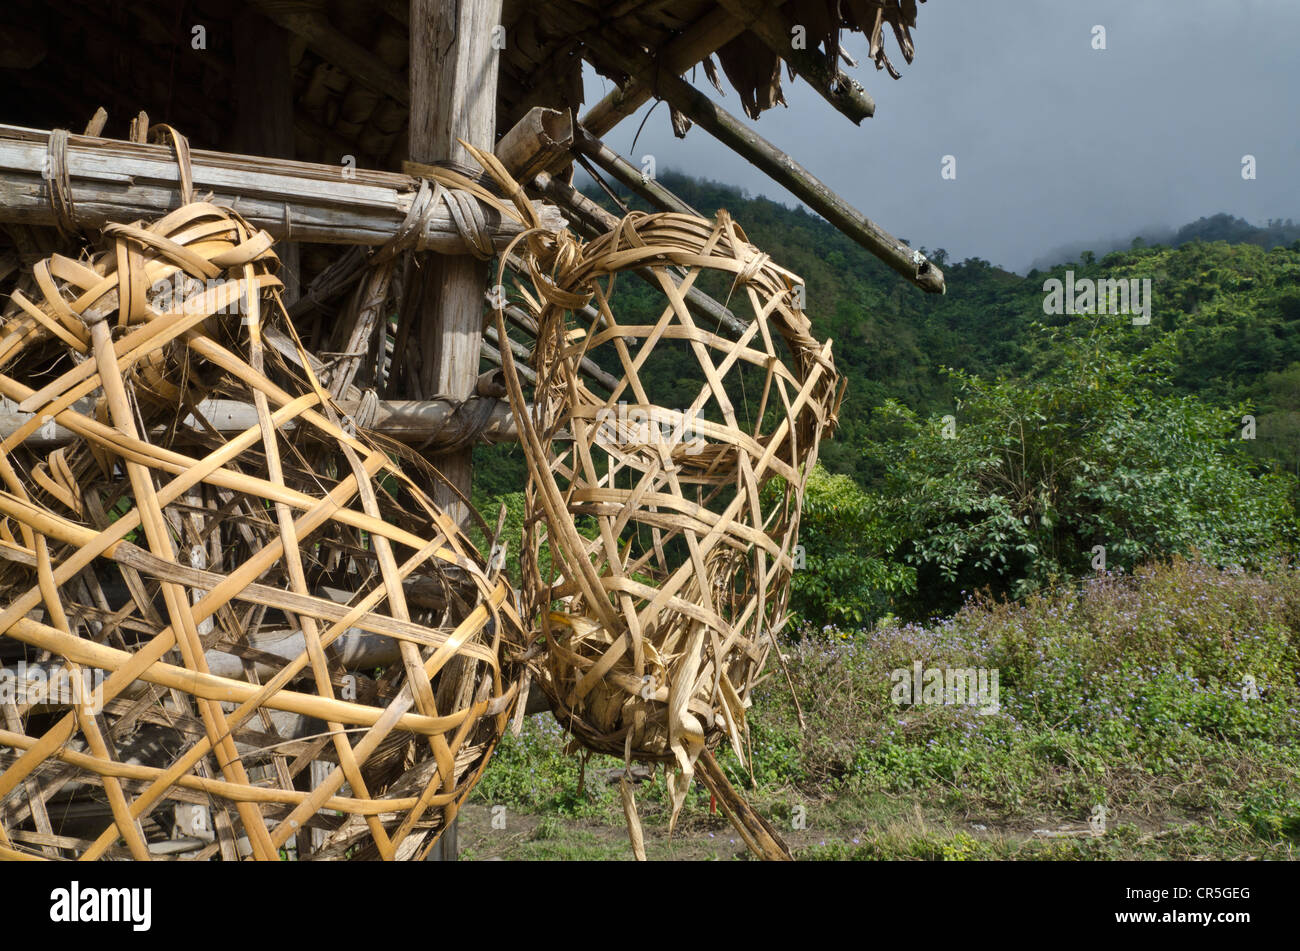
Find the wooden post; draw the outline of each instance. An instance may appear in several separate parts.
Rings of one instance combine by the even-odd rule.
[[[419,162],[450,161],[472,166],[473,161],[458,141],[462,139],[489,152],[494,149],[498,50],[493,48],[494,29],[500,24],[501,0],[410,0],[410,80],[411,102],[409,133],[410,159]],[[420,363],[418,379],[422,397],[444,395],[458,400],[469,397],[477,380],[484,300],[488,282],[487,265],[472,259],[429,256],[424,262],[418,333]],[[430,460],[454,486],[468,497],[471,479],[471,451],[466,451]],[[466,514],[452,491],[437,500],[462,522]]]
[[[236,14],[233,31],[236,76],[237,149],[247,154],[289,159],[294,157],[294,122],[288,37],[285,31],[250,9],[242,8]],[[299,293],[299,249],[296,243],[282,242],[275,248],[283,266],[279,275],[284,282],[283,301],[287,306],[297,300]]]
[[[495,146],[496,98],[499,50],[494,43],[501,23],[501,0],[411,0],[409,77],[410,85],[409,154],[414,162],[452,161],[470,166],[472,160],[458,139],[491,153]],[[429,257],[424,261],[419,332],[419,384],[424,396],[445,395],[458,399],[469,397],[477,381],[485,295],[489,281],[486,264],[466,257]],[[471,492],[472,450],[434,457],[430,462],[467,498]],[[445,860],[455,858],[456,834],[453,823],[432,853]],[[436,499],[459,521],[466,521],[467,512],[450,489]]]

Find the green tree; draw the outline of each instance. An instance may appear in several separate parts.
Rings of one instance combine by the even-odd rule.
[[[799,541],[803,549],[803,564],[793,573],[790,606],[797,620],[816,625],[860,625],[891,611],[895,599],[915,592],[915,569],[890,556],[901,539],[891,533],[891,526],[882,518],[883,500],[864,491],[845,474],[832,475],[818,464],[809,475],[804,492]]]
[[[1124,330],[1111,323],[1080,337],[1077,326],[1057,333],[1053,350],[1071,356],[1036,379],[983,379],[963,371],[950,371],[960,394],[952,420],[924,419],[892,400],[879,410],[877,422],[896,433],[870,447],[884,478],[885,516],[902,542],[897,551],[905,563],[915,567],[926,610],[948,610],[960,603],[963,593],[986,587],[995,593],[1021,596],[1046,584],[1090,571],[1100,545],[1108,568],[1129,568],[1152,556],[1196,552],[1218,564],[1249,564],[1294,548],[1295,521],[1290,499],[1296,480],[1285,473],[1260,473],[1238,437],[1244,407],[1223,408],[1171,390],[1168,381],[1176,339],[1133,356],[1118,347]]]

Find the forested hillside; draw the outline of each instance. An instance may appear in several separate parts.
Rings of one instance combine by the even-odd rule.
[[[1291,219],[1271,219],[1263,226],[1256,226],[1238,217],[1222,213],[1204,217],[1178,228],[1149,228],[1132,237],[1073,241],[1040,254],[1033,262],[1034,268],[1047,269],[1062,261],[1076,259],[1085,251],[1103,254],[1132,247],[1163,245],[1176,248],[1195,241],[1213,242],[1224,241],[1232,244],[1249,243],[1268,249],[1300,240],[1300,226]]]
[[[1066,322],[1043,315],[1044,281],[1072,270],[1077,278],[1151,277],[1154,303],[1151,326],[1132,329],[1130,347],[1142,348],[1171,333],[1179,337],[1173,380],[1177,391],[1229,403],[1251,401],[1259,418],[1258,446],[1296,471],[1300,461],[1300,232],[1282,225],[1270,232],[1222,214],[1190,224],[1177,233],[1179,247],[1143,246],[1098,257],[1084,250],[1078,258],[1022,277],[979,258],[950,262],[945,251],[919,247],[946,270],[948,292],[940,298],[917,291],[866,252],[816,216],[761,198],[749,198],[730,187],[684,176],[663,175],[664,183],[704,215],[726,207],[756,245],[807,280],[808,311],[819,333],[834,339],[837,365],[850,381],[840,432],[821,457],[828,469],[867,478],[860,452],[867,438],[867,416],[888,397],[922,414],[953,412],[954,387],[942,368],[950,367],[981,375],[1033,375],[1061,359],[1042,324]],[[1291,236],[1291,246],[1266,249],[1258,244],[1276,232]],[[1198,239],[1231,234],[1236,244]],[[630,297],[642,288],[623,287]]]
[[[820,461],[827,472],[809,485],[803,532],[810,568],[796,577],[793,605],[809,621],[858,624],[890,613],[918,617],[955,609],[973,589],[1018,596],[1091,570],[1096,546],[1107,548],[1112,565],[1130,570],[1151,557],[1192,553],[1231,566],[1295,550],[1294,508],[1300,460],[1300,243],[1265,247],[1295,230],[1280,220],[1261,230],[1221,214],[1179,230],[1179,247],[1140,244],[1099,257],[1091,252],[1022,277],[976,257],[953,263],[942,249],[921,249],[947,272],[947,295],[922,294],[816,216],[709,181],[665,173],[661,181],[704,215],[725,207],[757,245],[806,280],[806,307],[819,337],[833,339],[836,365],[850,380],[836,436],[823,444]],[[1150,279],[1150,323],[1136,326],[1127,315],[1045,315],[1045,280]],[[517,490],[525,475],[518,448],[483,450],[476,492],[481,501]],[[666,349],[646,377],[658,402],[686,406],[697,383],[680,377]],[[637,319],[653,320],[660,305],[649,287],[627,275],[617,285],[613,304]],[[1221,233],[1240,242],[1199,240]],[[727,287],[706,287],[721,299]],[[645,206],[624,193],[629,207]]]

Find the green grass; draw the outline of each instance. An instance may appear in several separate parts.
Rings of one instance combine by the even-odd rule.
[[[798,857],[810,859],[992,859],[1293,858],[1300,839],[1300,574],[1287,565],[1252,575],[1180,560],[1143,569],[1134,577],[1104,575],[1017,603],[973,603],[936,624],[806,632],[784,648],[809,729],[801,732],[785,678],[771,678],[758,690],[751,714],[752,774],[725,748],[718,756],[734,782],[786,837]],[[505,738],[474,798],[538,818],[545,832],[519,846],[519,855],[558,857],[573,848],[586,857],[627,857],[617,790],[602,775],[621,766],[611,757],[591,756],[581,789],[579,757],[563,753],[566,737],[549,716],[531,718],[521,736]],[[983,667],[999,670],[1000,710],[990,715],[955,705],[906,706],[890,702],[890,672],[917,660],[927,667]],[[728,833],[697,783],[686,806],[677,838],[686,843]],[[637,798],[649,844],[668,833],[664,783],[659,777],[639,787]],[[1089,835],[1088,818],[1099,805],[1109,817],[1104,835]],[[618,835],[598,835],[599,849],[575,835],[613,829]],[[706,845],[684,852],[682,857],[708,857]],[[800,806],[806,828],[793,827]]]

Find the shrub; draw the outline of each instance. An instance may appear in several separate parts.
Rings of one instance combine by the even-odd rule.
[[[1172,395],[1165,385],[1168,366],[1157,347],[1136,356],[1124,354],[1106,333],[1073,342],[1075,357],[1034,380],[986,380],[958,371],[950,371],[962,395],[953,420],[922,420],[903,406],[888,401],[878,414],[878,425],[900,434],[876,443],[871,451],[885,472],[881,513],[902,561],[917,568],[916,587],[926,599],[910,603],[911,611],[949,611],[961,604],[961,591],[981,589],[1020,597],[1064,579],[1088,573],[1103,555],[1103,567],[1131,567],[1155,557],[1195,553],[1214,565],[1256,566],[1294,547],[1297,535],[1291,499],[1296,479],[1277,472],[1259,474],[1237,435],[1245,407],[1218,407],[1189,396]]]

